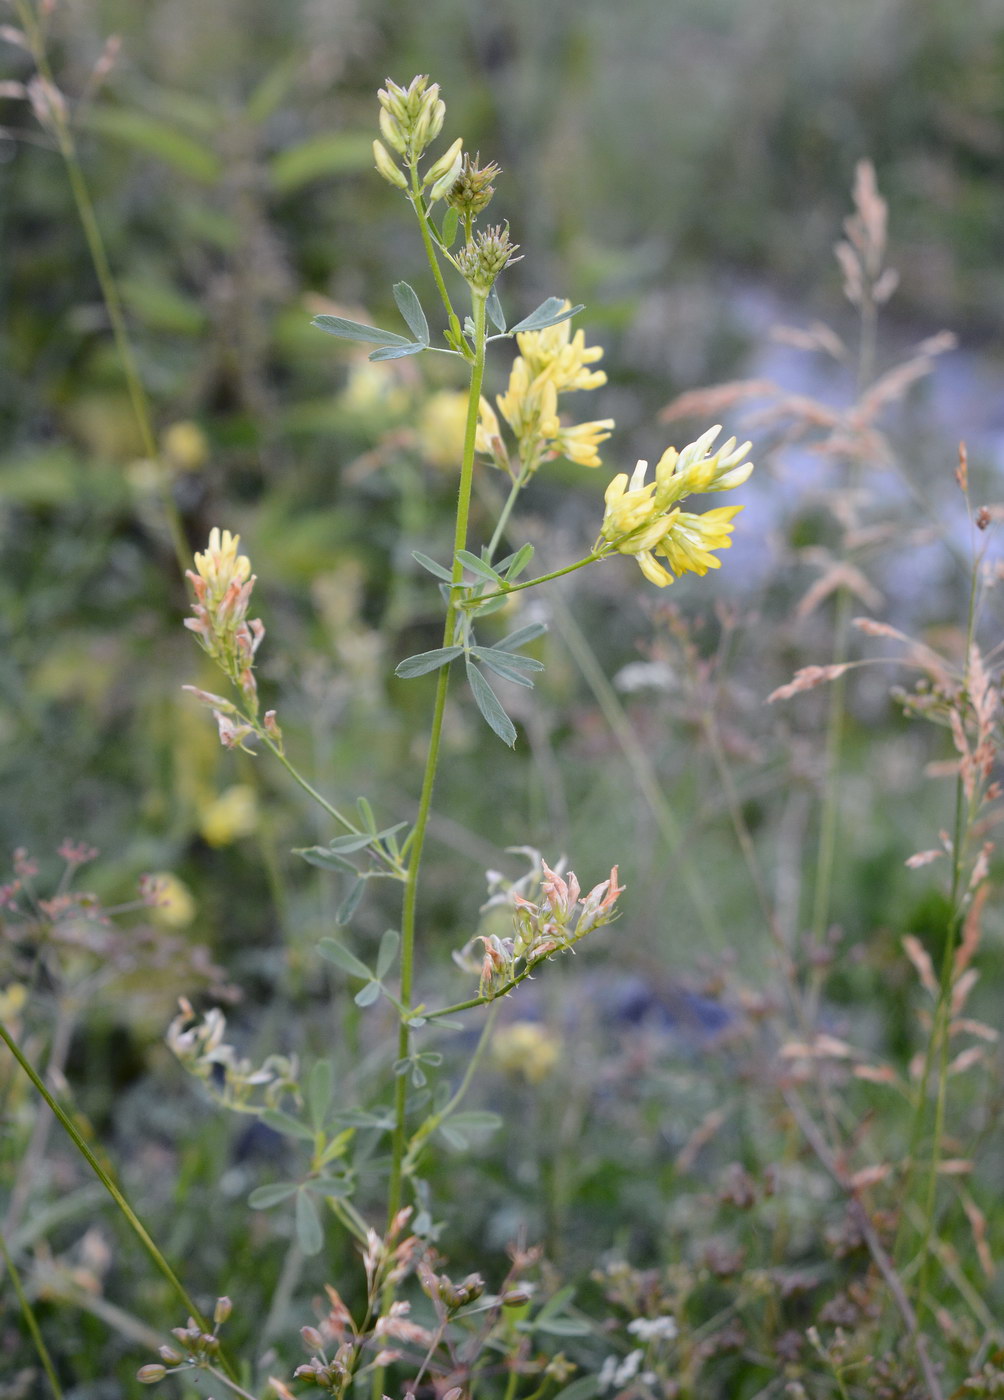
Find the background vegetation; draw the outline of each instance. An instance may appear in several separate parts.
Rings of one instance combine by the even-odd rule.
[[[519,1126],[438,1163],[433,1206],[451,1267],[505,1273],[505,1246],[523,1232],[607,1335],[562,1343],[588,1374],[609,1353],[627,1354],[623,1319],[664,1310],[695,1327],[655,1394],[923,1394],[907,1347],[899,1376],[820,1360],[804,1329],[872,1326],[876,1285],[841,1191],[809,1152],[778,1095],[776,1010],[813,920],[828,691],[763,704],[801,665],[832,660],[834,597],[804,599],[840,553],[840,501],[865,487],[874,540],[853,605],[959,653],[972,566],[954,444],[968,440],[973,503],[995,500],[999,465],[1004,9],[998,2],[654,0],[396,4],[391,0],[60,1],[49,16],[48,59],[73,111],[79,159],[121,296],[161,455],[149,460],[64,164],[17,87],[36,71],[15,33],[6,35],[0,142],[0,442],[0,849],[28,848],[43,895],[56,886],[64,837],[100,848],[81,879],[107,907],[129,901],[142,872],[173,873],[170,906],[122,917],[161,934],[120,940],[61,1010],[67,1087],[90,1141],[115,1167],[190,1289],[234,1295],[230,1337],[286,1376],[299,1356],[290,1338],[325,1280],[352,1294],[353,1246],[290,1264],[291,1221],[244,1206],[249,1190],[290,1170],[285,1140],[206,1105],[162,1046],[176,998],[212,983],[198,946],[242,994],[226,1013],[242,1054],[335,1052],[339,1076],[362,1079],[381,1013],[331,1013],[340,974],[315,956],[346,891],[290,851],[332,836],[277,769],[222,749],[182,682],[210,685],[180,624],[187,606],[162,502],[168,491],[194,548],[215,524],[241,531],[269,634],[259,674],[300,765],[344,804],[364,791],[390,821],[413,816],[431,691],[390,677],[399,657],[438,644],[439,618],[410,550],[448,555],[459,428],[453,369],[405,360],[380,366],[309,328],[319,310],[387,325],[393,280],[424,275],[396,195],[371,169],[377,86],[430,71],[468,148],[504,166],[496,211],[528,256],[504,275],[503,300],[522,315],[551,293],[579,300],[610,379],[589,410],[619,424],[599,473],[558,463],[528,493],[518,530],[562,559],[593,539],[609,474],[694,437],[718,411],[659,413],[687,390],[749,376],[840,410],[854,402],[856,350],[841,364],[768,331],[826,320],[853,348],[859,329],[831,252],[848,212],[856,161],[871,158],[890,209],[890,258],[901,284],[878,321],[876,376],[943,327],[962,342],[884,408],[883,441],[849,470],[793,412],[763,416],[772,392],[725,404],[726,431],[753,437],[757,472],[720,578],[644,593],[628,560],[576,576],[549,607],[545,673],[531,697],[509,696],[521,735],[511,756],[454,695],[421,926],[442,967],[474,930],[487,868],[521,872],[512,844],[569,856],[587,887],[619,861],[629,911],[580,958],[514,998],[475,1098]],[[952,744],[889,700],[890,670],[876,666],[850,677],[835,875],[812,962],[828,964],[819,1025],[901,1071],[922,1042],[917,976],[901,940],[915,934],[938,962],[949,896],[938,870],[903,865],[953,821],[950,785],[924,775]],[[12,1076],[3,1090],[18,1257],[59,1365],[78,1400],[133,1394],[138,1345],[182,1319],[54,1135],[20,1201],[17,1168],[34,1123],[31,1097]],[[946,1393],[993,1358],[1001,1292],[986,1242],[1000,1239],[999,1053],[992,1047],[953,1101],[967,1195],[944,1200],[936,1315]],[[887,1163],[907,1153],[908,1117],[880,1086],[855,1084],[840,1116],[841,1139]],[[40,977],[22,1008],[24,930],[8,918],[0,1004],[42,1054],[59,991]],[[42,1394],[15,1297],[0,1294],[1,1396]],[[970,1015],[998,1023],[1000,918],[989,899]],[[366,957],[396,913],[369,896],[352,928]],[[453,968],[421,995],[451,1001],[467,984]],[[771,919],[765,919],[743,848],[756,848]]]

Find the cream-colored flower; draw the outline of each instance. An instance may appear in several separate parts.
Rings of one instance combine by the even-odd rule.
[[[640,460],[631,476],[619,473],[607,486],[601,536],[612,550],[633,555],[648,580],[663,588],[679,575],[688,571],[701,575],[721,564],[712,552],[731,546],[732,520],[742,507],[721,507],[697,515],[680,510],[676,502],[695,491],[721,491],[734,489],[748,479],[754,464],[743,460],[750,443],[737,448],[731,438],[715,454],[708,455],[709,447],[721,429],[715,426],[678,454],[672,447],[662,455],[653,481],[646,483],[647,463]],[[667,561],[665,566],[658,561],[657,554]]]
[[[602,464],[598,452],[599,444],[607,440],[614,425],[614,419],[607,419],[560,427],[553,440],[553,447],[556,453],[579,465],[596,468]]]
[[[560,428],[557,412],[557,389],[553,381],[545,376],[532,376],[526,361],[519,355],[513,363],[506,393],[497,397],[497,404],[503,417],[512,429],[521,446],[521,456],[524,442],[531,438],[553,438]]]
[[[248,785],[236,783],[204,805],[199,812],[200,833],[208,845],[217,848],[234,843],[238,839],[254,833],[258,824],[258,809],[255,789]]]
[[[210,603],[218,601],[226,592],[232,583],[242,584],[250,577],[250,563],[247,557],[237,553],[240,537],[227,530],[220,531],[219,527],[213,527],[210,532],[209,541],[205,553],[195,553],[194,560],[198,574],[205,583]]]
[[[147,877],[145,885],[152,908],[151,917],[153,922],[169,928],[186,928],[194,920],[197,910],[196,902],[188,886],[171,872],[160,872]]]
[[[535,377],[546,372],[553,381],[558,392],[595,389],[608,382],[604,371],[590,371],[585,367],[596,362],[603,357],[602,347],[585,347],[585,332],[580,329],[572,336],[570,319],[538,331],[519,332],[516,337],[520,353],[526,362],[531,375]],[[571,307],[566,299],[565,310]]]
[[[467,395],[460,392],[445,390],[432,394],[423,406],[419,417],[417,430],[420,449],[425,460],[437,468],[459,470],[463,452],[467,411]]]

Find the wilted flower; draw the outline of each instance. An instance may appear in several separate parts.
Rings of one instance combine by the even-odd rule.
[[[479,934],[453,959],[466,970],[479,972],[479,995],[494,997],[516,977],[555,952],[568,951],[589,932],[616,919],[616,903],[625,888],[618,885],[618,869],[614,865],[609,877],[582,897],[578,880],[571,872],[566,879],[541,860],[531,875],[507,886],[495,871],[488,874],[490,897],[482,912],[503,903],[510,906],[514,935]],[[525,892],[537,888],[536,897],[528,898]],[[474,946],[480,944],[480,956]]]
[[[698,515],[681,511],[675,504],[693,491],[728,491],[746,482],[754,467],[743,459],[750,446],[748,442],[737,448],[732,437],[716,453],[708,455],[708,448],[721,429],[715,426],[679,453],[668,448],[656,466],[655,481],[645,482],[648,464],[640,460],[630,478],[622,472],[611,481],[605,493],[606,507],[600,535],[609,547],[605,552],[617,551],[635,556],[645,576],[660,588],[671,583],[674,576],[690,571],[701,575],[720,566],[712,551],[730,547],[731,522],[742,506],[720,507]],[[656,554],[667,559],[668,568],[657,562]]]

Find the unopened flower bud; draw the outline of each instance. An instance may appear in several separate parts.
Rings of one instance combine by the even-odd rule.
[[[142,1384],[151,1384],[156,1383],[164,1379],[167,1374],[166,1368],[162,1365],[155,1363],[151,1363],[140,1368],[136,1375],[136,1379]]]
[[[463,159],[462,155],[463,143],[462,138],[457,138],[444,154],[428,169],[423,178],[423,188],[431,185],[435,186],[449,175],[451,177],[447,188],[451,187],[456,180],[462,167]],[[434,198],[441,197],[434,194]]]
[[[379,123],[381,134],[390,146],[401,155],[405,155],[408,148],[408,141],[399,121],[386,108],[382,108],[379,115]]]
[[[231,1299],[225,1295],[217,1299],[213,1315],[214,1325],[218,1327],[225,1323],[231,1315],[233,1306]]]
[[[407,182],[403,173],[395,163],[384,145],[378,140],[373,141],[373,151],[376,169],[381,176],[391,184],[403,190],[407,190]]]
[[[530,1300],[531,1294],[526,1289],[511,1289],[502,1297],[501,1302],[504,1307],[510,1307],[522,1305]]]
[[[158,1348],[158,1354],[165,1363],[169,1365],[178,1365],[184,1360],[183,1355],[173,1348],[165,1344]]]
[[[446,195],[447,202],[463,216],[475,217],[487,207],[495,192],[492,181],[501,173],[501,169],[494,161],[482,168],[478,166],[478,156],[472,159],[469,153],[465,155],[462,168],[455,182]]]
[[[314,1352],[322,1351],[324,1347],[324,1340],[322,1335],[318,1329],[312,1326],[308,1325],[300,1328],[300,1334],[303,1341],[308,1350]]]
[[[461,249],[457,257],[457,265],[461,273],[474,290],[487,293],[503,269],[519,259],[514,256],[518,246],[510,241],[508,225],[495,225],[476,235],[473,241]]]

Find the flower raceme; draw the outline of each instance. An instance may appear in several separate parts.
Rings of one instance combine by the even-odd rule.
[[[600,467],[599,444],[608,438],[615,423],[610,419],[563,426],[558,413],[558,395],[580,390],[592,390],[606,383],[605,372],[587,368],[602,358],[602,347],[587,347],[582,329],[573,334],[568,320],[542,330],[521,332],[516,337],[520,353],[513,362],[506,392],[497,398],[498,409],[515,436],[519,448],[520,476],[530,477],[543,462],[561,456],[579,465]],[[509,469],[497,418],[487,400],[481,399],[477,448],[504,469]]]
[[[614,865],[608,878],[583,895],[577,877],[571,872],[565,879],[542,860],[537,898],[527,898],[516,885],[509,890],[506,899],[511,909],[514,936],[478,935],[471,942],[482,944],[479,995],[492,998],[519,973],[519,962],[528,969],[555,953],[567,951],[589,933],[617,918],[616,904],[625,887],[618,885],[618,868]],[[462,966],[469,965],[471,944],[458,958]]]
[[[238,554],[239,536],[215,527],[211,531],[206,552],[194,554],[196,572],[186,571],[197,598],[191,609],[194,616],[185,620],[185,625],[196,634],[199,643],[238,688],[253,712],[257,712],[257,689],[252,669],[255,654],[264,635],[264,627],[260,620],[247,618],[247,611],[255,580],[247,557]]]
[[[603,553],[621,552],[635,557],[646,578],[661,588],[671,584],[674,577],[688,571],[701,575],[721,564],[712,552],[731,546],[732,520],[743,506],[718,507],[698,515],[680,510],[678,503],[693,492],[723,492],[742,485],[754,470],[752,462],[743,460],[751,445],[748,441],[737,448],[734,436],[712,454],[709,449],[722,428],[716,425],[679,452],[669,447],[656,466],[654,480],[646,482],[648,463],[640,460],[630,477],[622,472],[611,481],[605,493],[606,508],[601,529],[601,540],[606,542]],[[668,561],[661,565],[656,554]]]

